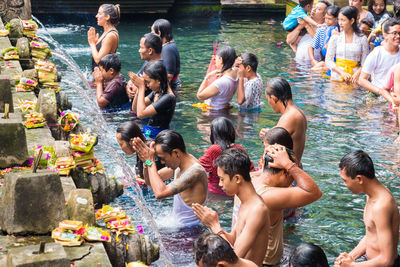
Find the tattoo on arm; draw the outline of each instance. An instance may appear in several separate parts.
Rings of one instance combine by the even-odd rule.
[[[205,174],[204,171],[194,168],[190,169],[192,170],[186,170],[180,177],[169,184],[172,190],[173,194],[177,194],[189,188],[193,187],[196,183],[202,179]]]

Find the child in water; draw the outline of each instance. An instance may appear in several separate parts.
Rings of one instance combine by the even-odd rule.
[[[283,28],[287,31],[291,31],[296,27],[298,26],[298,19],[304,19],[304,21],[311,25],[316,27],[321,26],[306,14],[311,11],[313,7],[313,1],[311,0],[300,0],[299,3],[285,19],[282,23]]]
[[[257,70],[258,62],[257,56],[251,53],[246,53],[237,58],[237,62],[239,65],[239,70],[238,72],[239,80],[237,96],[237,99],[239,106],[240,111],[260,111],[260,101],[262,93],[263,87],[263,83],[261,77],[257,74]]]
[[[326,49],[331,36],[334,29],[338,29],[337,20],[338,15],[341,7],[334,5],[326,8],[325,13],[325,26],[317,28],[316,34],[315,34],[313,39],[312,44],[309,48],[309,57],[312,64],[314,68],[322,68],[326,66],[324,61],[326,54]]]

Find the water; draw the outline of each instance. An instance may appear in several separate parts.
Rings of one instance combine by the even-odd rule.
[[[308,119],[307,143],[302,161],[305,169],[316,181],[324,193],[320,200],[300,210],[301,217],[294,230],[286,233],[285,242],[291,248],[303,241],[317,243],[324,249],[331,264],[340,252],[349,251],[355,246],[364,233],[362,218],[365,197],[353,195],[342,183],[339,174],[338,163],[341,157],[351,149],[362,149],[369,153],[375,164],[377,176],[395,195],[396,200],[400,201],[400,183],[398,179],[399,147],[393,144],[397,130],[394,116],[387,111],[387,105],[383,100],[370,98],[363,91],[332,84],[317,73],[310,73],[306,68],[296,65],[292,60],[293,55],[289,46],[276,44],[285,40],[285,35],[278,23],[271,25],[265,23],[271,19],[232,19],[216,18],[186,18],[173,20],[174,34],[181,56],[181,78],[184,84],[180,94],[171,128],[180,132],[186,141],[188,150],[197,157],[201,156],[209,145],[209,126],[212,119],[190,105],[197,102],[196,91],[202,80],[210,59],[214,39],[234,46],[238,53],[253,52],[259,57],[259,73],[264,81],[277,76],[285,77],[291,82],[294,99],[297,105],[303,109]],[[175,266],[194,266],[192,254],[192,243],[201,230],[179,229],[171,216],[172,197],[159,202],[150,191],[143,190],[143,198],[157,223],[164,244]],[[70,18],[62,23],[54,22],[45,24],[51,34],[87,75],[90,68],[90,52],[87,42],[88,25],[95,25],[93,18],[86,18],[83,24]],[[264,98],[261,114],[239,114],[235,107],[227,116],[233,120],[238,133],[237,142],[247,149],[253,162],[257,162],[263,151],[262,142],[257,138],[260,128],[275,126],[280,116],[274,113]],[[120,34],[120,44],[118,50],[122,63],[122,73],[139,70],[142,62],[137,51],[141,36],[149,31],[154,19],[139,19],[122,22],[118,27]],[[126,175],[108,151],[112,148],[133,167],[135,160],[127,157],[119,150],[114,134],[118,124],[132,118],[127,111],[104,115],[101,121],[104,133],[100,143],[106,141],[107,145],[96,147],[96,155],[106,166],[108,173],[121,177]],[[96,129],[97,112],[85,100],[85,94],[94,101],[96,92],[86,89],[75,73],[59,56],[55,61],[64,75],[62,85],[73,103],[75,110],[85,115],[83,119],[89,127]],[[152,234],[151,224],[142,219],[141,207],[125,194],[114,203],[129,211],[134,220],[144,224],[146,233]],[[213,199],[207,203],[219,212],[221,222],[225,229],[230,229],[231,205],[229,200]],[[133,197],[140,194],[131,189],[125,189]],[[157,262],[156,266],[164,266],[164,262]],[[278,21],[283,18],[273,18]]]

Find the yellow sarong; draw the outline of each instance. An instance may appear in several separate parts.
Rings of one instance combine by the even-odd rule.
[[[359,67],[359,64],[357,62],[350,60],[338,58],[336,58],[336,66],[343,68],[345,72],[351,74],[349,75],[353,75],[354,73],[353,68]]]

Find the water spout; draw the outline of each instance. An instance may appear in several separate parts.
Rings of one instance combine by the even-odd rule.
[[[134,200],[135,204],[139,207],[142,213],[142,217],[152,230],[155,237],[158,241],[160,248],[160,260],[167,266],[173,266],[170,255],[165,248],[155,221],[150,211],[147,206],[141,190],[135,178],[135,175],[125,159],[120,155],[118,153],[109,142],[107,136],[112,136],[116,134],[110,131],[110,127],[106,127],[108,123],[105,120],[97,104],[93,99],[89,97],[88,93],[91,88],[85,76],[75,61],[55,39],[51,35],[46,28],[36,17],[32,16],[32,17],[41,27],[46,35],[40,35],[41,39],[54,46],[56,49],[53,53],[54,56],[67,64],[79,78],[83,84],[84,88],[80,86],[74,86],[81,96],[85,99],[88,104],[85,108],[85,116],[90,118],[92,122],[90,126],[95,129],[97,134],[101,137],[102,141],[99,146],[106,148],[112,158],[121,168],[126,180],[135,193],[135,195],[128,190],[124,190],[124,193]]]

